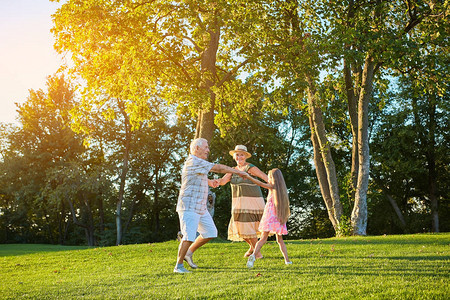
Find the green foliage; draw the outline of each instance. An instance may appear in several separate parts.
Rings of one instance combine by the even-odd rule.
[[[127,218],[133,218],[133,226],[136,239],[131,236],[126,237],[125,242],[134,243],[148,241],[163,241],[173,238],[179,230],[178,221],[178,216],[175,211],[176,204],[178,197],[181,168],[186,157],[192,131],[191,125],[180,119],[176,124],[170,125],[166,122],[156,122],[150,127],[145,126],[137,132],[132,144],[133,151],[130,158],[130,165],[128,191],[129,196],[126,205],[133,213],[127,213]]]
[[[312,164],[307,96],[308,88],[313,92],[323,116],[327,142],[331,149],[345,215],[349,216],[352,210],[354,189],[350,179],[352,134],[348,114],[348,98],[343,66],[344,60],[351,69],[351,85],[357,96],[361,91],[361,72],[368,57],[376,63],[369,114],[372,156],[372,178],[368,194],[369,216],[369,233],[401,232],[396,216],[386,200],[384,188],[391,193],[408,223],[410,232],[428,231],[431,206],[429,185],[425,178],[433,162],[442,229],[447,231],[449,227],[448,125],[448,14],[448,2],[398,1],[232,1],[66,1],[54,17],[54,32],[58,51],[70,54],[73,61],[73,76],[82,79],[81,100],[73,101],[74,88],[58,77],[49,78],[48,91],[31,91],[29,100],[19,107],[21,128],[1,128],[0,221],[2,242],[19,242],[84,243],[86,232],[101,245],[110,245],[114,239],[114,215],[118,181],[124,162],[124,153],[130,153],[123,204],[124,242],[129,243],[172,239],[179,228],[174,208],[179,187],[179,175],[200,109],[214,108],[216,131],[211,143],[211,161],[235,165],[228,153],[236,144],[245,144],[254,155],[249,161],[266,171],[273,167],[281,168],[288,184],[293,214],[289,222],[291,237],[326,237],[332,234]],[[227,232],[231,198],[228,187],[217,190],[215,219],[221,236]],[[402,93],[397,93],[393,76],[401,78]],[[344,216],[341,230],[348,235],[348,218]]]
[[[199,109],[209,109],[214,105],[210,87],[219,87],[241,67],[242,55],[236,49],[244,45],[241,51],[250,56],[257,48],[245,24],[252,24],[254,8],[249,4],[219,1],[154,1],[138,3],[131,1],[91,1],[67,1],[54,15],[54,26],[52,30],[56,38],[55,48],[60,52],[70,52],[74,66],[71,70],[86,81],[87,99],[106,93],[114,98],[127,99],[127,110],[133,123],[146,118],[149,112],[144,99],[157,96],[172,104],[176,104],[182,113],[190,112],[195,116]]]
[[[309,204],[303,208],[300,208],[300,211],[295,210],[291,211],[294,215],[288,220],[289,239],[292,237],[296,238],[300,237],[304,239],[325,238],[335,236],[335,231],[329,219],[328,214],[323,204],[323,200],[317,194],[315,202],[305,199],[303,201]]]
[[[81,143],[81,138],[70,130],[70,117],[68,112],[74,105],[72,86],[60,74],[47,78],[47,92],[30,90],[30,95],[24,103],[18,106],[19,120],[21,127],[17,127],[6,133],[5,137],[9,145],[2,158],[0,182],[3,187],[2,192],[5,200],[2,204],[2,209],[5,227],[5,241],[25,242],[29,241],[54,243],[61,242],[63,238],[61,234],[62,227],[60,223],[65,216],[65,212],[61,213],[61,207],[44,193],[44,188],[46,184],[46,175],[57,169],[63,168],[73,160],[77,159],[83,150]]]
[[[344,215],[343,215],[340,220],[338,229],[336,232],[336,236],[340,237],[351,236],[353,233],[352,226],[350,218]]]
[[[245,265],[246,259],[242,257],[247,248],[243,243],[226,243],[216,240],[205,245],[195,253],[194,258],[199,267],[190,274],[173,274],[178,244],[174,241],[159,243],[96,248],[35,245],[0,245],[0,258],[4,279],[0,289],[3,299],[31,298],[52,298],[120,299],[125,298],[148,299],[189,299],[193,298],[276,299],[285,298],[304,299],[367,299],[371,298],[394,299],[444,299],[450,291],[446,282],[450,272],[447,253],[449,234],[424,234],[416,235],[338,238],[314,240],[293,240],[287,242],[287,250],[294,265],[286,266],[276,243],[268,242],[262,249],[264,258],[256,261],[254,268],[249,270]],[[349,289],[349,285],[359,287]],[[340,284],[329,284],[336,281]]]
[[[238,99],[232,106],[224,105],[224,112],[219,112],[218,117],[222,121],[219,125],[220,138],[217,134],[211,142],[211,160],[231,166],[236,164],[228,152],[238,144],[245,144],[252,154],[248,161],[254,164],[265,173],[276,167],[281,169],[288,186],[292,215],[288,223],[290,233],[288,238],[311,237],[329,237],[333,235],[330,223],[327,219],[326,212],[318,190],[315,174],[311,165],[308,133],[307,116],[292,106],[292,103],[282,96],[290,97],[280,90],[273,93],[262,95],[256,92],[261,90],[254,78],[250,78],[244,83],[234,82],[229,92],[249,97],[231,97],[223,101]],[[215,190],[216,196],[215,220],[221,237],[226,238],[228,222],[230,218],[231,202],[230,188],[226,186]],[[235,91],[231,89],[235,86],[238,87]],[[263,194],[266,195],[267,191],[263,189]],[[231,85],[226,85],[227,90]],[[319,219],[325,216],[325,220]],[[257,99],[262,96],[262,100]]]
[[[397,99],[386,103],[387,111],[380,115],[380,126],[376,127],[373,142],[373,161],[372,176],[374,180],[374,190],[383,191],[384,196],[389,195],[393,197],[398,205],[407,223],[406,230],[410,232],[436,230],[432,225],[433,199],[436,199],[439,209],[440,230],[447,231],[449,227],[446,221],[448,210],[448,186],[449,179],[447,167],[449,163],[447,154],[449,130],[449,111],[447,105],[449,96],[447,92],[441,95],[439,86],[446,83],[433,84],[433,76],[418,76],[417,70],[412,70],[410,74],[406,74],[400,78]],[[394,223],[393,230],[399,232],[397,219],[389,214],[380,214],[380,222],[383,218],[386,223]],[[386,205],[386,197],[374,198],[374,205]],[[377,235],[383,230],[381,226],[376,226],[372,232]],[[441,54],[435,52],[436,62],[442,61]],[[425,58],[425,62],[417,62],[416,68],[427,63]],[[438,70],[446,66],[437,66]],[[378,209],[374,207],[374,215]]]
[[[445,56],[435,54],[446,51],[446,45],[440,36],[445,27],[444,23],[448,20],[448,4],[417,1],[364,2],[344,1],[286,1],[268,6],[271,39],[276,40],[276,47],[268,47],[266,57],[261,58],[262,64],[270,66],[266,71],[271,75],[274,82],[281,82],[281,89],[291,88],[291,92],[301,94],[307,80],[308,88],[315,98],[310,105],[320,109],[325,117],[323,124],[327,132],[321,134],[323,143],[332,147],[331,152],[336,168],[336,174],[331,170],[327,175],[328,179],[340,178],[339,183],[340,197],[347,215],[353,205],[353,194],[357,187],[349,184],[349,147],[352,139],[356,139],[356,131],[362,137],[368,136],[378,114],[374,109],[375,105],[382,109],[389,98],[388,85],[391,81],[386,75],[385,70],[397,70],[406,73],[413,69],[420,70],[416,67],[425,52],[426,60],[438,62],[427,66],[431,72],[426,71],[424,76],[443,92],[448,82],[448,72],[439,68],[439,63]],[[363,70],[372,70],[366,67],[373,67],[375,79],[363,76]],[[353,123],[355,132],[351,132],[348,114],[361,121]],[[371,104],[364,106],[362,100],[363,95],[369,95]],[[367,179],[361,181],[360,189],[365,192],[367,185]],[[363,127],[365,116],[371,117],[369,127]],[[360,146],[368,148],[369,139],[358,142]],[[376,92],[375,96],[371,96],[372,89]],[[356,154],[362,149],[353,149]],[[337,190],[336,184],[332,183],[334,190]],[[261,35],[261,41],[268,35]],[[364,107],[370,107],[371,111],[367,111]],[[361,216],[367,215],[362,211]],[[362,210],[356,209],[356,213]]]
[[[123,161],[124,146],[126,139],[126,130],[122,124],[125,115],[120,113],[120,102],[103,102],[109,110],[119,112],[116,117],[106,120],[97,115],[98,109],[77,109],[78,116],[73,116],[73,108],[80,104],[64,78],[55,76],[48,80],[48,91],[31,91],[29,99],[19,108],[21,127],[5,127],[2,133],[2,160],[0,166],[1,205],[0,224],[2,229],[1,242],[32,242],[70,244],[112,245],[111,236],[117,233],[114,224],[118,189],[117,182]],[[192,125],[181,117],[177,119],[167,106],[160,105],[158,109],[166,113],[165,119],[157,118],[143,122],[133,133],[133,140],[129,141],[131,150],[124,204],[124,240],[129,243],[166,240],[175,236],[178,229],[178,219],[174,210],[177,196],[180,169],[188,143],[187,138],[192,135]],[[87,137],[70,129],[77,121],[84,127],[79,131],[89,133],[89,144],[83,147],[82,142]]]

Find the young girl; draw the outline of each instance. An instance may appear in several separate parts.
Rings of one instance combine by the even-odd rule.
[[[261,236],[255,247],[253,254],[249,256],[247,263],[247,268],[252,268],[256,259],[260,255],[260,251],[262,247],[266,242],[269,235],[276,234],[276,239],[285,261],[287,265],[292,264],[288,257],[286,246],[283,240],[282,236],[287,234],[286,222],[290,215],[288,192],[286,186],[282,173],[279,169],[275,168],[268,172],[268,183],[264,183],[248,175],[247,178],[262,187],[269,189],[269,192],[261,221],[260,220],[259,231],[262,232]]]

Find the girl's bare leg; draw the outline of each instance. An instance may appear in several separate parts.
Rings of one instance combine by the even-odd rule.
[[[285,260],[285,262],[290,262],[289,257],[288,259],[287,249],[282,236],[277,234],[276,237],[277,242]]]
[[[254,253],[253,251],[253,255],[257,258],[261,258],[262,256],[260,252],[261,249],[263,245],[267,242],[267,237],[268,239],[269,232],[262,232],[261,236],[258,242],[256,243]]]

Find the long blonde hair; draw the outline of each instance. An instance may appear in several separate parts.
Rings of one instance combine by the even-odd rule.
[[[286,223],[290,215],[289,198],[287,189],[284,178],[281,171],[277,167],[269,171],[269,175],[272,174],[274,188],[272,192],[273,194],[277,217],[281,224]]]

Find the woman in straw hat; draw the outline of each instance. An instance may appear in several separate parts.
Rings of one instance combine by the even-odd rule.
[[[253,253],[260,234],[258,227],[264,210],[265,204],[263,196],[260,187],[247,178],[243,178],[230,173],[228,173],[218,180],[220,186],[230,182],[232,190],[232,200],[231,217],[228,229],[228,239],[234,241],[246,241],[250,247],[244,256],[247,257]],[[246,172],[251,175],[259,178],[267,182],[268,176],[254,165],[246,161],[251,155],[247,150],[246,146],[242,145],[237,145],[234,150],[228,151],[232,155],[237,164],[234,168]],[[260,252],[256,258],[262,258]]]

